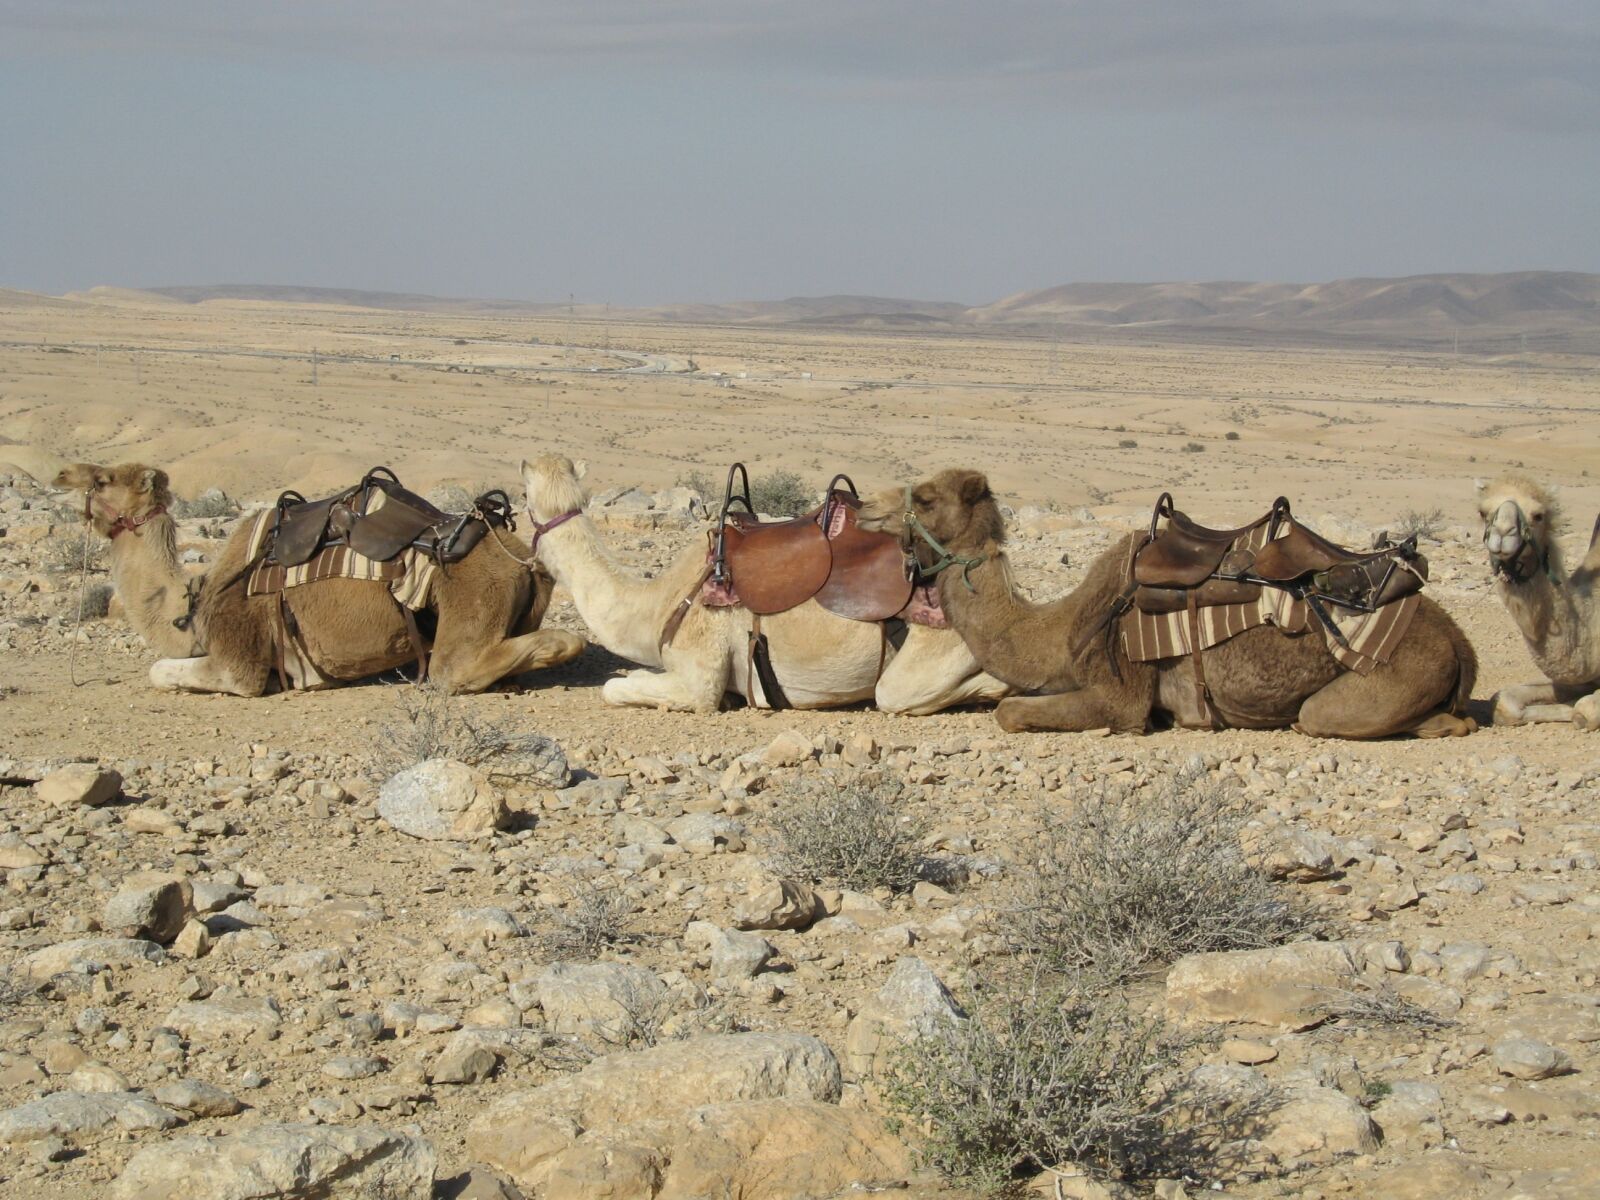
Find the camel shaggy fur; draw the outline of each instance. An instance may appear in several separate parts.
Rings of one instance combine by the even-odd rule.
[[[707,558],[703,544],[692,545],[657,578],[640,580],[623,570],[607,552],[591,519],[581,511],[589,499],[580,481],[586,467],[559,455],[544,455],[521,466],[530,516],[542,525],[577,512],[538,539],[539,558],[570,595],[595,639],[615,654],[645,667],[606,681],[602,695],[608,704],[708,713],[717,711],[727,693],[738,694],[754,707],[771,707],[749,667],[748,641],[753,617],[744,608],[692,606],[668,646],[659,644],[668,618],[701,579]],[[792,708],[817,709],[873,700],[884,711],[920,715],[1005,696],[1009,688],[980,670],[961,638],[952,631],[911,625],[901,648],[886,647],[880,625],[841,618],[811,600],[794,609],[761,618],[774,670]]]
[[[162,688],[258,697],[266,691],[276,663],[272,631],[276,597],[247,595],[242,573],[247,565],[249,522],[241,522],[206,576],[187,576],[179,561],[167,474],[137,462],[108,467],[82,463],[62,469],[55,484],[85,491],[89,524],[110,540],[111,574],[132,626],[161,658],[150,668],[151,683]],[[480,692],[504,677],[566,662],[582,652],[584,640],[569,632],[538,629],[554,585],[513,559],[527,557],[527,546],[505,530],[493,530],[469,555],[437,576],[431,608],[438,622],[429,666],[434,676],[453,692]],[[330,579],[289,589],[284,596],[301,636],[285,655],[285,670],[295,688],[321,688],[382,673],[415,660],[403,614],[385,585],[346,579]],[[193,610],[187,631],[174,624]]]
[[[1505,688],[1495,697],[1494,718],[1497,725],[1569,720],[1582,730],[1600,729],[1600,588],[1600,522],[1596,522],[1587,551],[1578,567],[1567,574],[1560,545],[1561,513],[1554,492],[1524,476],[1512,474],[1478,486],[1478,505],[1483,524],[1483,538],[1500,597],[1519,629],[1545,681]]]
[[[914,517],[952,554],[972,563],[943,570],[939,584],[944,609],[987,671],[1029,695],[1009,697],[997,707],[997,720],[1008,731],[1043,730],[1144,732],[1156,713],[1195,727],[1209,723],[1196,692],[1193,661],[1187,656],[1153,663],[1131,662],[1119,642],[1115,670],[1103,636],[1088,636],[1122,587],[1135,535],[1120,539],[1091,564],[1086,577],[1072,593],[1048,603],[1032,603],[1017,594],[1004,550],[1005,526],[985,476],[971,470],[947,470],[910,490]],[[1461,714],[1476,677],[1476,658],[1467,638],[1443,610],[1426,597],[1392,660],[1363,675],[1344,669],[1329,652],[1320,632],[1290,636],[1268,626],[1257,627],[1203,652],[1204,674],[1216,712],[1228,726],[1251,728],[1291,727],[1311,736],[1365,739],[1404,733],[1430,737],[1467,734],[1476,726]],[[862,524],[904,534],[906,497],[894,492],[868,502]]]

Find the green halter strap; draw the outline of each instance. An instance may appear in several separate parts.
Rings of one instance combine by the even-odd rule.
[[[907,550],[911,533],[921,538],[939,557],[929,566],[919,566],[921,573],[927,576],[935,576],[952,566],[959,566],[962,570],[962,580],[970,593],[976,590],[970,579],[970,571],[986,562],[987,556],[966,557],[953,554],[940,542],[936,539],[915,514],[911,497],[912,489],[909,484],[905,489],[904,518],[907,534]]]

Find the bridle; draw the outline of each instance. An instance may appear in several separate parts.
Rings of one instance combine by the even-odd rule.
[[[1539,544],[1532,535],[1532,529],[1520,504],[1516,504],[1517,523],[1516,532],[1523,546],[1517,555],[1508,560],[1491,554],[1491,575],[1501,577],[1514,584],[1522,584],[1528,582],[1538,570],[1551,575],[1548,549],[1538,549]],[[1490,526],[1486,523],[1484,537],[1486,541],[1490,532]],[[1531,561],[1536,555],[1537,563]]]
[[[138,519],[129,518],[126,514],[115,513],[115,520],[109,525],[106,536],[113,541],[121,532],[133,532],[137,536],[138,529],[157,517],[166,514],[167,506],[159,505]],[[86,522],[92,525],[94,517],[92,490],[85,490],[84,518]]]
[[[977,591],[970,578],[970,572],[987,561],[987,556],[967,557],[953,554],[931,533],[915,514],[912,498],[912,487],[908,485],[904,492],[902,547],[917,563],[919,572],[924,577],[933,578],[951,566],[960,566],[962,573],[962,580],[969,592]],[[922,540],[938,556],[931,564],[923,564],[917,557],[913,537]]]
[[[568,521],[581,515],[582,510],[577,507],[555,517],[548,522],[541,523],[534,516],[530,507],[525,508],[530,523],[534,531],[531,543],[531,553],[536,555],[541,537],[557,528]]]

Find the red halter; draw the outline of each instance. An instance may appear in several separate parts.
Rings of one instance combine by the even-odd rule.
[[[141,527],[158,516],[165,514],[167,510],[165,506],[158,506],[140,518],[132,519],[124,514],[115,514],[115,519],[108,528],[107,537],[113,541],[121,532],[136,532]],[[85,522],[93,522],[92,494],[85,492]]]
[[[540,538],[566,522],[580,515],[581,509],[573,509],[552,519],[546,523],[541,523],[534,518],[530,507],[527,511],[529,519],[534,528],[534,535],[532,539],[531,552],[537,554]]]

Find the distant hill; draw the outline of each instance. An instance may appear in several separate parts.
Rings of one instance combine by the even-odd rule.
[[[986,305],[849,295],[730,302],[669,304],[629,309],[587,303],[570,307],[575,316],[623,320],[960,333],[976,331],[1029,336],[1120,335],[1173,340],[1231,341],[1360,342],[1388,345],[1437,345],[1458,338],[1478,349],[1515,347],[1524,334],[1543,348],[1600,352],[1600,274],[1533,271],[1498,274],[1438,274],[1393,278],[1354,278],[1321,283],[1240,282],[1076,283],[1016,294]],[[351,289],[242,284],[162,287],[147,289],[95,288],[69,298],[104,303],[266,302],[483,315],[549,315],[568,312],[569,305],[516,300],[457,298]]]

